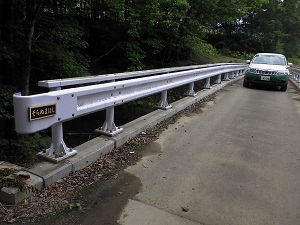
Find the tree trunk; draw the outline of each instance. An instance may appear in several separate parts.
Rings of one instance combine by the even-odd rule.
[[[21,89],[22,95],[29,95],[30,82],[31,64],[32,43],[34,31],[34,27],[36,22],[37,17],[39,14],[43,0],[26,0],[26,8],[25,15],[26,17],[24,23],[24,41],[23,50],[21,58],[22,62],[22,66],[21,71],[23,75],[22,76],[22,87]]]
[[[31,69],[31,63],[32,43],[32,39],[34,31],[34,22],[29,20],[27,24],[25,24],[25,31],[24,36],[25,36],[22,55],[22,74],[23,72],[22,81],[22,95],[29,95],[29,89],[30,85],[29,85]]]

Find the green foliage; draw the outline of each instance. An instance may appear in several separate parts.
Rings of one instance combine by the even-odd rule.
[[[297,0],[291,0],[287,1],[283,1],[282,6],[284,9],[282,15],[283,13],[283,32],[284,34],[282,38],[282,47],[284,53],[289,57],[295,56],[299,56],[300,54],[300,44],[299,40],[300,36],[300,11],[299,13],[300,2]]]
[[[81,210],[82,208],[81,204],[79,203],[71,203],[71,205],[70,203],[68,207],[71,211],[73,209],[77,209]]]
[[[183,20],[186,18],[188,10],[190,7],[186,0],[163,0],[161,1],[160,2],[160,10],[162,13],[162,21],[160,21],[161,25],[161,28],[166,32],[171,32],[170,34],[174,35],[178,35],[179,34],[179,30],[181,26]]]
[[[153,38],[148,38],[142,41],[142,43],[146,45],[148,48],[149,46],[148,54],[152,54],[155,55],[159,54],[164,45],[163,46],[162,40],[157,39]]]
[[[13,61],[14,58],[15,60],[16,55],[14,51],[14,49],[10,48],[12,47],[7,44],[9,43],[6,43],[0,40],[0,61],[2,60]]]
[[[220,49],[219,52],[223,55],[228,56],[239,59],[249,60],[253,58],[254,54],[245,52],[232,51],[228,49],[224,48],[225,49]]]
[[[211,44],[207,43],[201,39],[197,37],[189,36],[188,35],[185,39],[184,44],[185,42],[186,46],[193,50],[196,54],[200,56],[204,56],[208,57],[215,56],[218,54],[217,51]]]
[[[24,158],[32,157],[32,155],[43,149],[47,148],[47,146],[46,142],[42,139],[40,134],[39,133],[35,133],[31,135],[18,135],[18,138],[15,140],[11,140],[11,147],[16,151],[14,152],[18,152],[18,157],[26,159]]]
[[[299,67],[300,67],[300,58],[292,57],[294,58],[289,58],[287,59],[289,63],[293,63],[294,66]]]
[[[87,48],[88,44],[84,39],[85,32],[81,25],[75,20],[71,18],[67,17],[58,18],[54,25],[49,27],[45,30],[45,34],[37,43],[37,47],[34,52],[34,56],[36,57],[35,63],[41,70],[45,72],[44,76],[48,79],[60,78],[73,77],[84,76],[89,75],[88,70],[89,64],[89,60],[87,56],[83,53],[85,48]],[[49,63],[51,66],[49,69]]]
[[[187,15],[188,9],[190,7],[186,0],[168,0],[152,1],[141,1],[137,3],[127,4],[127,12],[126,22],[128,25],[128,39],[125,43],[123,48],[127,53],[130,64],[129,70],[139,70],[145,67],[145,62],[150,62],[152,57],[161,57],[164,51],[169,53],[178,49],[182,48],[181,43],[183,43],[184,36],[180,35],[184,32],[183,27],[183,23]]]
[[[153,111],[153,109],[157,104],[155,96],[148,96],[148,97],[136,100],[129,103],[128,104],[129,107],[139,109],[140,114],[143,115],[144,115]]]
[[[37,160],[36,157],[36,153],[44,149],[49,148],[50,145],[40,133],[33,133],[35,134],[27,135],[16,135],[16,137],[13,137],[9,139],[1,138],[0,136],[0,146],[1,160],[3,160],[18,164],[22,166],[26,165],[26,166],[34,164]]]
[[[124,47],[123,47],[127,53],[128,57],[129,62],[130,60],[130,65],[131,65],[128,69],[128,71],[143,70],[145,67],[143,63],[142,64],[142,59],[145,58],[145,52],[140,48],[140,44],[137,42],[126,42],[125,44],[124,42]]]
[[[124,12],[125,8],[125,4],[124,0],[106,0],[105,2],[107,7],[107,11],[108,10],[114,13],[118,14],[122,14]]]
[[[13,113],[13,99],[12,97],[16,89],[14,87],[10,86],[2,85],[0,83],[0,118],[7,119],[12,119],[14,118]]]

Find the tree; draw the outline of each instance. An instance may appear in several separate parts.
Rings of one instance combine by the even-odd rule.
[[[34,31],[36,22],[38,17],[40,13],[43,2],[43,0],[26,0],[25,3],[25,18],[23,22],[24,26],[23,25],[24,42],[22,46],[21,57],[22,62],[21,66],[22,76],[22,87],[21,91],[23,95],[28,95],[29,93],[29,86],[31,70],[31,64],[32,46]]]
[[[286,55],[290,57],[295,56],[299,57],[300,55],[300,5],[300,1],[296,0],[284,0],[282,4],[284,8],[283,25],[283,30],[282,28],[283,34],[284,34],[282,38],[283,46],[282,48]]]

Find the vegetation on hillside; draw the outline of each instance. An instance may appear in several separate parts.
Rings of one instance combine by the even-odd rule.
[[[116,0],[26,0],[22,1],[12,0],[0,0],[0,124],[0,160],[15,160],[16,155],[21,156],[25,159],[31,154],[32,150],[41,148],[46,145],[40,139],[40,135],[19,136],[14,131],[12,103],[12,93],[21,91],[23,95],[33,94],[39,92],[36,81],[48,79],[83,76],[94,74],[129,71],[212,62],[216,62],[219,54],[248,59],[256,52],[276,52],[285,54],[288,58],[293,58],[292,62],[298,63],[300,54],[300,19],[300,0],[225,0]]]

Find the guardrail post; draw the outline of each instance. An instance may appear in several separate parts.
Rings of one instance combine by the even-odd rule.
[[[292,67],[291,69],[290,67],[289,72],[290,70],[290,75],[291,79],[292,79],[296,81],[297,81],[297,76]]]
[[[63,126],[62,122],[59,122],[51,126],[52,142],[49,149],[37,153],[37,157],[38,156],[45,159],[46,160],[57,163],[60,161],[65,159],[78,153],[77,152],[77,151],[71,148],[68,148],[65,143],[63,139]],[[52,87],[48,90],[50,91],[54,91],[61,90],[61,86],[57,86],[59,87]]]
[[[235,73],[233,72],[231,72],[231,74],[229,78],[230,79],[234,79],[235,77]]]
[[[206,78],[206,82],[204,86],[205,89],[210,89],[211,88],[210,81],[210,77],[208,78]]]
[[[65,143],[63,139],[63,127],[62,122],[58,122],[60,123],[53,124],[51,128],[52,136],[52,142],[50,148],[44,151],[39,152],[37,155],[47,160],[57,163],[60,161],[65,159],[78,153],[77,152],[77,151],[71,148],[68,148]]]
[[[193,82],[189,84],[189,90],[184,94],[187,96],[192,96],[193,97],[197,95],[194,90],[194,82]]]
[[[224,79],[222,80],[227,81],[231,80],[229,78],[229,73],[225,73]]]
[[[158,105],[159,106],[155,106],[157,107],[155,108],[166,109],[164,110],[172,108],[172,105],[169,105],[167,101],[167,90],[166,90],[162,92],[161,95],[161,99]]]
[[[239,70],[239,76],[242,76],[243,74],[243,70]]]
[[[105,135],[113,137],[122,132],[123,132],[123,128],[116,127],[115,123],[114,122],[114,108],[113,106],[106,109],[106,119],[104,123],[103,122],[103,126],[95,130],[96,133],[100,133]]]
[[[217,84],[221,84],[221,74],[219,74],[217,80],[214,82]]]

